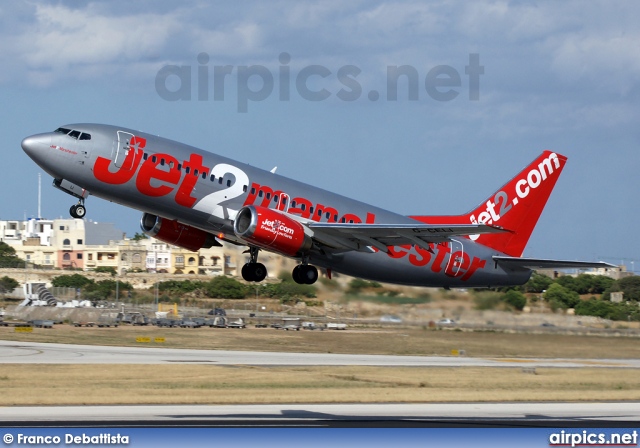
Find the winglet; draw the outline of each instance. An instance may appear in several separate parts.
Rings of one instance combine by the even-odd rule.
[[[544,151],[541,155],[497,191],[473,210],[463,215],[449,216],[410,216],[414,219],[431,224],[469,224],[484,223],[490,225],[500,226],[511,231],[498,234],[471,235],[471,239],[481,244],[513,257],[520,257],[524,251],[526,245],[567,160],[565,156],[549,151]]]

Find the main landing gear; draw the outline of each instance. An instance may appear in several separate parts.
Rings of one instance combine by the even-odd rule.
[[[266,278],[267,270],[265,266],[257,261],[259,249],[256,247],[250,247],[249,251],[250,255],[250,261],[243,266],[241,272],[243,279],[250,282],[260,282]],[[294,281],[299,284],[312,284],[316,282],[318,278],[318,272],[317,268],[311,265],[308,265],[305,259],[302,264],[297,266],[293,269],[292,276]]]
[[[292,272],[292,276],[294,281],[299,284],[312,284],[316,282],[318,278],[318,270],[314,266],[306,264],[302,264],[295,267]]]
[[[242,276],[245,281],[256,282],[260,282],[266,278],[267,272],[266,267],[262,263],[258,263],[257,260],[259,249],[255,247],[250,247],[249,251],[250,255],[250,262],[245,264],[242,268],[241,272]]]
[[[84,201],[82,198],[78,203],[78,204],[73,205],[70,209],[70,214],[73,218],[80,219],[84,218],[86,214],[86,209],[84,205]]]

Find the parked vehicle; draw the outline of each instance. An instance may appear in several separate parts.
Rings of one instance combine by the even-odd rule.
[[[457,323],[453,320],[448,318],[444,318],[437,321],[437,325],[446,326],[451,326],[456,324]]]

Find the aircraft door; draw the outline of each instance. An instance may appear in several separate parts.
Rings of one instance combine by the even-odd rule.
[[[91,150],[92,150],[93,142],[88,134],[82,133],[77,143],[78,152],[83,156],[80,162],[82,164],[88,163],[88,159],[90,158]]]
[[[450,275],[457,276],[460,269],[464,262],[464,246],[462,241],[454,239],[449,240],[449,246],[450,250],[449,255],[449,260],[448,260],[445,272],[449,273]]]
[[[130,143],[134,135],[130,133],[123,131],[117,131],[117,140],[115,143],[116,147],[114,153],[113,160],[116,167],[120,168],[125,161],[130,150]],[[130,161],[131,164],[133,164],[133,157]],[[126,170],[132,167],[124,167]]]
[[[277,210],[282,211],[286,213],[288,211],[290,199],[289,195],[283,192],[284,193],[281,193],[277,204],[276,207]]]

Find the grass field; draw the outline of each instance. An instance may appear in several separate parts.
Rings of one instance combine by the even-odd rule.
[[[410,368],[388,367],[279,367],[184,365],[34,365],[4,364],[0,373],[4,405],[118,404],[239,403],[288,403],[490,401],[547,401],[640,400],[640,372],[636,369],[596,368],[564,369],[537,369],[533,374],[518,368]],[[375,329],[288,332],[269,329],[190,329],[145,327],[81,328],[63,325],[48,329],[35,329],[31,334],[15,333],[12,328],[0,328],[0,339],[9,340],[105,345],[141,345],[134,341],[140,336],[165,338],[166,343],[149,345],[177,348],[306,352],[418,355],[449,355],[452,349],[464,349],[468,356],[500,357],[619,358],[637,358],[640,354],[639,338],[619,337],[511,334],[482,332],[440,331],[402,328],[393,330]]]
[[[50,329],[35,328],[33,333],[15,333],[12,327],[0,327],[0,339],[42,342],[53,342],[90,345],[135,346],[137,336],[166,338],[163,347],[176,348],[326,353],[421,355],[449,355],[453,349],[464,350],[468,356],[499,357],[619,358],[640,358],[640,337],[587,336],[552,334],[538,334],[458,331],[454,329],[432,330],[417,328],[356,328],[343,331],[286,331],[270,329],[216,329],[207,327],[196,329],[121,326],[117,328],[75,327],[68,325],[57,325]]]

